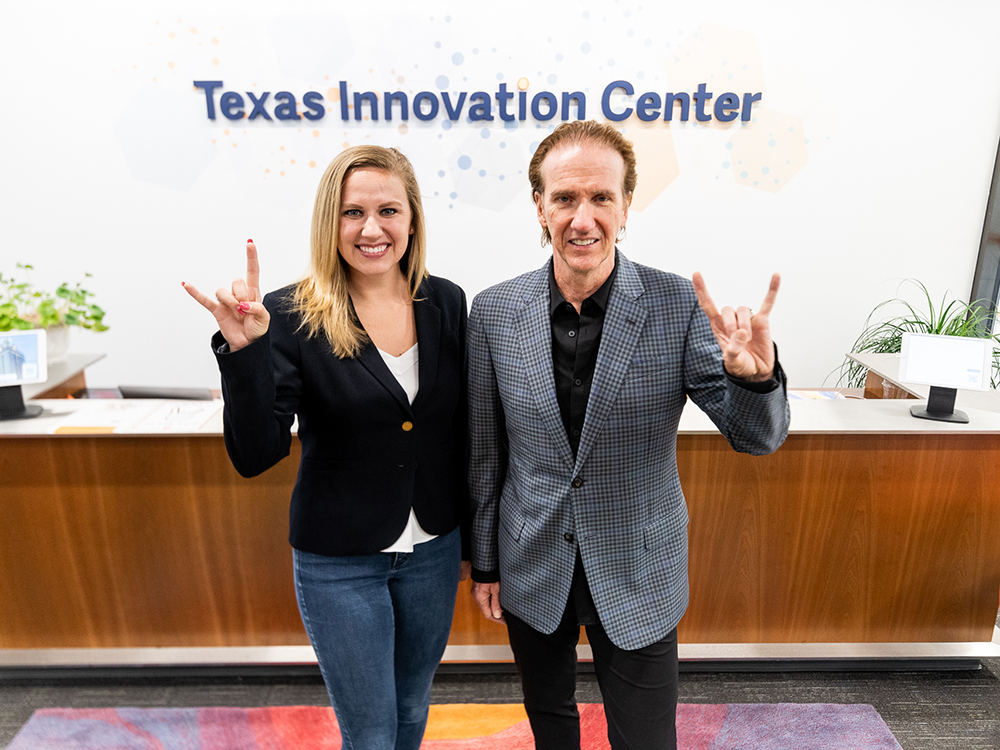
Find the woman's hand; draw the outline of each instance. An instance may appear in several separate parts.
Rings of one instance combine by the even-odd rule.
[[[247,261],[246,279],[236,279],[233,283],[231,291],[220,287],[216,292],[214,300],[197,290],[194,286],[181,282],[185,289],[192,297],[213,314],[231,351],[237,351],[263,336],[269,325],[269,313],[261,303],[262,298],[259,287],[259,267],[255,245],[252,240],[248,240],[246,249]]]

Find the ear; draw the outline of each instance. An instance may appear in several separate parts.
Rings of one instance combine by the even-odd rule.
[[[625,199],[624,204],[624,208],[622,220],[624,225],[627,221],[628,217],[628,211],[630,207],[633,196],[633,194],[629,194]]]
[[[543,209],[543,198],[542,194],[535,190],[533,197],[536,207],[538,221],[542,227],[547,228],[547,225]]]

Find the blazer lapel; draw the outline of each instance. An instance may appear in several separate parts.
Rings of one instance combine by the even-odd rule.
[[[432,392],[437,377],[440,352],[440,346],[442,335],[440,309],[425,297],[419,301],[414,302],[414,307],[419,357],[418,367],[419,375],[418,391],[414,402],[421,402],[423,394]],[[428,288],[426,281],[419,291],[426,293]]]
[[[573,457],[559,409],[555,389],[552,358],[551,323],[549,311],[548,276],[548,266],[544,266],[534,277],[530,286],[524,295],[525,306],[515,314],[514,323],[524,361],[526,382],[533,396],[542,420],[549,432],[556,450],[569,467],[573,467]]]
[[[577,472],[584,465],[617,397],[642,332],[648,312],[638,301],[644,290],[635,268],[620,252],[618,274],[612,288],[603,328],[601,342],[576,461]]]
[[[412,417],[412,408],[405,393],[396,378],[389,370],[374,344],[369,341],[364,347],[357,358],[373,377],[394,396]]]

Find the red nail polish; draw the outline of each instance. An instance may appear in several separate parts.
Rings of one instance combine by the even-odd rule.
[[[252,239],[248,239],[247,242],[249,244],[253,243],[253,240]]]

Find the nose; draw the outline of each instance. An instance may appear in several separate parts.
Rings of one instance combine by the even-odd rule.
[[[594,208],[586,201],[581,201],[574,214],[571,226],[573,230],[586,233],[590,231],[595,225],[594,216]]]
[[[373,214],[366,219],[363,225],[362,232],[362,236],[367,237],[376,237],[380,236],[382,232],[377,220],[377,217]]]

